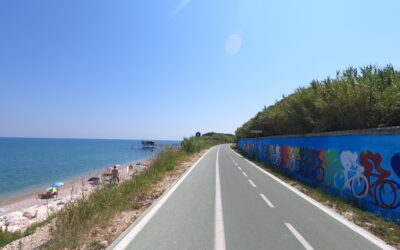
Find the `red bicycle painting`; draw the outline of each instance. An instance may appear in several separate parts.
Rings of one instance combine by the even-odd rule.
[[[365,168],[364,175],[367,177],[370,189],[369,194],[374,200],[374,204],[380,207],[388,209],[394,209],[400,206],[400,195],[397,193],[400,189],[400,184],[392,180],[386,179],[391,176],[390,171],[386,170],[381,167],[382,157],[379,153],[374,154],[369,151],[365,151],[360,154],[360,161],[361,165]],[[372,183],[372,178],[374,180]],[[375,169],[375,173],[373,172]]]

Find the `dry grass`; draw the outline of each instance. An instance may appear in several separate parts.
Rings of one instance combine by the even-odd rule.
[[[124,182],[119,185],[105,185],[88,196],[68,204],[57,216],[56,226],[52,230],[52,239],[46,247],[46,249],[73,249],[81,246],[84,242],[86,233],[91,231],[92,228],[99,227],[106,227],[111,219],[112,219],[120,212],[140,209],[143,205],[141,202],[151,190],[152,186],[163,179],[168,171],[172,171],[176,165],[190,156],[186,153],[173,148],[168,148],[159,153],[149,168],[148,168],[139,175],[135,175],[131,179]],[[93,248],[100,248],[100,244],[93,242]]]

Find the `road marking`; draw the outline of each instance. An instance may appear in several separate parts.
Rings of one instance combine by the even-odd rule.
[[[382,249],[395,249],[390,246],[383,241],[362,228],[349,221],[340,215],[336,213],[329,209],[310,197],[291,186],[265,170],[261,168],[252,162],[242,156],[238,153],[231,149],[232,152],[240,158],[242,158],[248,162],[251,165],[260,171],[290,190],[304,199],[308,202],[321,210],[330,216],[360,235]]]
[[[227,154],[232,161],[233,161],[236,166],[239,166],[236,161],[232,158],[231,154],[226,150],[224,149]]]
[[[113,250],[121,250],[126,249],[131,242],[145,226],[158,211],[162,206],[180,185],[193,170],[198,164],[212,149],[210,149],[194,163],[190,169],[168,190],[165,194],[160,197],[158,202],[154,203],[154,207],[153,205],[148,212],[143,215],[143,216],[133,228],[129,228],[126,230],[130,230],[113,248]]]
[[[238,168],[239,170],[243,170],[242,169],[239,165]]]
[[[303,246],[305,249],[309,250],[313,250],[313,248],[301,235],[290,223],[284,223],[292,233]]]
[[[246,177],[247,177],[247,174],[244,172],[241,173]]]
[[[248,179],[249,183],[255,188],[256,186],[252,180]]]
[[[260,195],[264,201],[268,204],[269,207],[274,208],[274,206],[264,194],[260,193]]]
[[[219,170],[219,152],[220,148],[218,148],[216,159],[216,181],[215,202],[215,211],[214,232],[214,249],[217,250],[225,250],[225,235],[224,231],[223,212],[221,193],[220,179]]]

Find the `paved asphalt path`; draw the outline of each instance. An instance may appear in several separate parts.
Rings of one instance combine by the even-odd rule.
[[[252,249],[371,249],[390,248],[375,239],[371,241],[366,239],[372,235],[364,237],[340,222],[280,183],[253,165],[230,149],[228,144],[213,148],[201,158],[181,180],[156,203],[145,214],[111,245],[109,249]],[[379,243],[374,244],[374,240]]]

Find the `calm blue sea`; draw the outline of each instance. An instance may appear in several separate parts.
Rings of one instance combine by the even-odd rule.
[[[94,173],[104,169],[105,167],[117,164],[123,164],[148,158],[156,154],[160,147],[153,151],[144,150],[140,149],[140,140],[116,140],[94,139],[54,139],[20,138],[0,138],[0,202],[17,195],[42,189],[47,187],[58,181],[65,182],[74,178],[82,176],[88,176],[89,172]],[[176,145],[180,143],[179,141],[155,141],[159,145]]]

